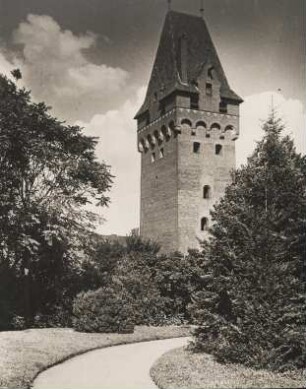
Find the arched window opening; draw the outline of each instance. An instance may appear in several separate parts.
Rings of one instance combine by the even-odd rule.
[[[161,129],[161,131],[163,135],[167,142],[168,140],[169,142],[171,135],[171,130],[164,125],[163,125]]]
[[[155,145],[156,141],[154,137],[149,134],[147,137],[147,139],[152,149],[156,146]]]
[[[164,148],[161,148],[159,152],[159,155],[160,159],[164,158]]]
[[[213,79],[214,77],[213,78],[214,67],[212,66],[211,65],[208,69],[207,74],[208,78]]]
[[[205,122],[203,121],[198,121],[196,124],[196,128],[200,127],[207,128],[207,126]]]
[[[234,131],[234,127],[231,125],[229,125],[225,127],[225,131]]]
[[[145,146],[144,141],[145,140],[141,139],[138,144],[138,149],[140,153],[143,153],[145,150]]]
[[[160,134],[158,130],[155,130],[154,132],[154,136],[158,143],[159,144],[163,143],[162,142],[162,140]]]
[[[218,155],[222,155],[222,151],[223,149],[222,145],[218,144],[216,145],[215,146],[215,154]]]
[[[174,121],[171,121],[168,126],[168,129],[171,135],[175,133],[175,125]]]
[[[209,185],[205,185],[203,188],[203,197],[204,199],[208,199],[211,198],[211,187]]]
[[[190,120],[188,119],[183,119],[181,122],[182,125],[186,125],[190,127],[192,127],[192,124]]]
[[[221,130],[221,126],[217,123],[213,123],[210,128],[212,130]]]
[[[203,217],[201,220],[201,231],[207,231],[208,229],[208,219],[207,217]]]
[[[156,155],[154,151],[151,155],[151,162],[154,163],[156,159]]]

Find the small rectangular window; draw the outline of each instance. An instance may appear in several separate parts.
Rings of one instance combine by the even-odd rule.
[[[227,103],[223,101],[221,101],[219,105],[219,112],[221,113],[225,113],[229,112],[227,110]]]
[[[222,155],[222,145],[218,144],[215,146],[215,154],[218,155]]]
[[[200,151],[200,143],[198,142],[194,142],[193,145],[193,152],[195,153],[199,153]]]
[[[156,158],[156,155],[154,151],[151,155],[151,161],[152,163],[155,162]]]
[[[210,83],[206,83],[206,95],[211,96],[212,96],[212,84]]]
[[[197,95],[192,95],[190,98],[190,108],[193,109],[198,110],[199,108],[199,96]]]
[[[159,153],[160,158],[164,158],[164,150],[162,147],[160,150],[160,155]]]

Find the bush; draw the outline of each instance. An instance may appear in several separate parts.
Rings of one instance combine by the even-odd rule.
[[[26,329],[26,321],[24,317],[22,316],[14,315],[11,321],[11,329],[19,331],[19,330],[23,330]]]
[[[61,307],[56,307],[55,306],[53,314],[48,314],[38,313],[36,314],[33,320],[33,327],[38,328],[66,328],[71,327],[72,323],[72,321],[71,312]]]
[[[75,299],[73,305],[73,325],[76,330],[82,332],[115,333],[132,333],[134,330],[134,318],[132,300],[128,292],[119,283],[111,286],[98,289],[94,291],[82,292]]]

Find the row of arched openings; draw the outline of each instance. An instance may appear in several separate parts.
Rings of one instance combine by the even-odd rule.
[[[139,147],[140,151],[147,151],[149,148],[154,149],[157,143],[160,145],[164,140],[168,142],[172,136],[176,136],[177,134],[175,130],[175,124],[173,120],[167,126],[163,125],[160,130],[155,130],[153,134],[148,134],[146,138],[141,139],[139,143]],[[207,124],[203,121],[198,121],[196,124],[196,128],[200,128],[207,129]],[[192,122],[188,119],[182,119],[181,125],[185,125],[192,128]],[[221,130],[221,126],[217,123],[213,123],[208,130]],[[224,132],[229,131],[234,131],[234,127],[231,125],[227,125],[224,130]]]
[[[185,125],[191,128],[193,128],[193,126],[192,122],[188,119],[187,120],[186,118],[181,120],[181,125]],[[196,123],[195,128],[197,128],[201,127],[205,129],[207,129],[207,124],[203,121],[199,121],[197,122]],[[213,123],[209,128],[209,130],[221,130],[221,125],[218,123]],[[234,131],[234,126],[232,125],[227,125],[224,129],[224,131]]]

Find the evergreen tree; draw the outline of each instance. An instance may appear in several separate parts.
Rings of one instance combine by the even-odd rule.
[[[303,261],[305,257],[306,181],[306,158],[296,153],[293,141],[288,137],[282,137],[283,126],[273,111],[263,126],[264,135],[246,165],[236,170],[233,176],[233,183],[227,187],[225,196],[214,208],[212,215],[214,223],[211,229],[211,238],[203,244],[203,252],[205,273],[202,278],[205,286],[194,298],[194,303],[191,310],[199,326],[195,334],[195,348],[213,353],[222,361],[240,362],[257,367],[267,367],[283,370],[293,367],[302,367],[305,350],[305,319],[304,315],[305,293],[303,274]]]

